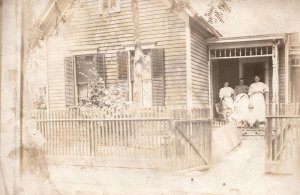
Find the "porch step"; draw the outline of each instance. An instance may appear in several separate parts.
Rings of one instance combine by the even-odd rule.
[[[243,139],[264,139],[265,131],[265,130],[261,128],[256,132],[256,129],[250,128],[246,128],[242,129],[239,129],[243,132],[246,132],[244,131],[248,132],[245,134],[243,133]]]

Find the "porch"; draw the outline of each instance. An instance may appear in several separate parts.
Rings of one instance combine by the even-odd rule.
[[[219,102],[219,91],[223,86],[224,82],[229,82],[229,86],[234,89],[239,83],[239,78],[243,78],[245,85],[249,86],[254,82],[254,78],[256,75],[260,77],[260,81],[266,84],[270,88],[270,92],[266,94],[266,104],[273,103],[273,104],[284,103],[291,103],[291,79],[290,70],[291,72],[290,58],[292,35],[288,34],[274,34],[272,35],[267,35],[243,37],[221,38],[218,39],[212,38],[208,40],[209,50],[210,78],[210,104],[212,109],[211,111],[215,118],[217,118],[217,114],[214,105]]]

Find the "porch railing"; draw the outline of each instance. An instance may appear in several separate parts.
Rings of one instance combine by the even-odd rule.
[[[46,141],[42,148],[42,154],[47,157],[81,157],[131,159],[162,160],[173,168],[182,169],[186,169],[198,167],[207,168],[210,162],[211,125],[211,121],[209,117],[209,108],[196,108],[189,110],[177,108],[173,109],[165,108],[151,108],[153,109],[133,110],[129,110],[125,113],[119,114],[112,112],[108,113],[104,113],[94,110],[75,110],[37,111],[35,114],[37,118],[38,128],[44,136]]]
[[[298,102],[296,103],[273,103],[267,104],[266,109],[267,115],[277,115],[275,116],[282,115],[300,115],[300,103]]]

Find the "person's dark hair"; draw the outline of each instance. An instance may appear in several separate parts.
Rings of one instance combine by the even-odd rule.
[[[260,79],[260,76],[256,75],[255,76],[254,78],[257,77]]]

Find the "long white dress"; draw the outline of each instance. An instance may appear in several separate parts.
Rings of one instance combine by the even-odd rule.
[[[247,119],[250,124],[254,124],[256,121],[261,122],[265,122],[266,118],[265,119],[266,111],[266,105],[264,97],[263,93],[264,94],[265,92],[269,92],[269,87],[265,84],[261,82],[257,82],[250,85],[249,93],[250,99],[250,104],[254,105],[253,106],[253,109],[250,109]]]
[[[232,116],[237,122],[245,120],[247,120],[247,118],[249,111],[249,99],[248,94],[244,93],[241,93],[237,95],[234,102],[234,108],[235,106],[234,114]]]
[[[249,110],[248,108],[249,104],[249,99],[248,95],[249,87],[245,85],[240,85],[235,88],[235,93],[236,95],[234,103],[234,112],[232,116],[232,118],[234,118],[236,122],[239,122],[247,119],[247,117]]]
[[[219,96],[222,101],[223,106],[225,111],[226,112],[228,113],[233,112],[234,108],[234,104],[233,102],[232,95],[234,94],[234,90],[230,87],[224,87],[220,89]]]

